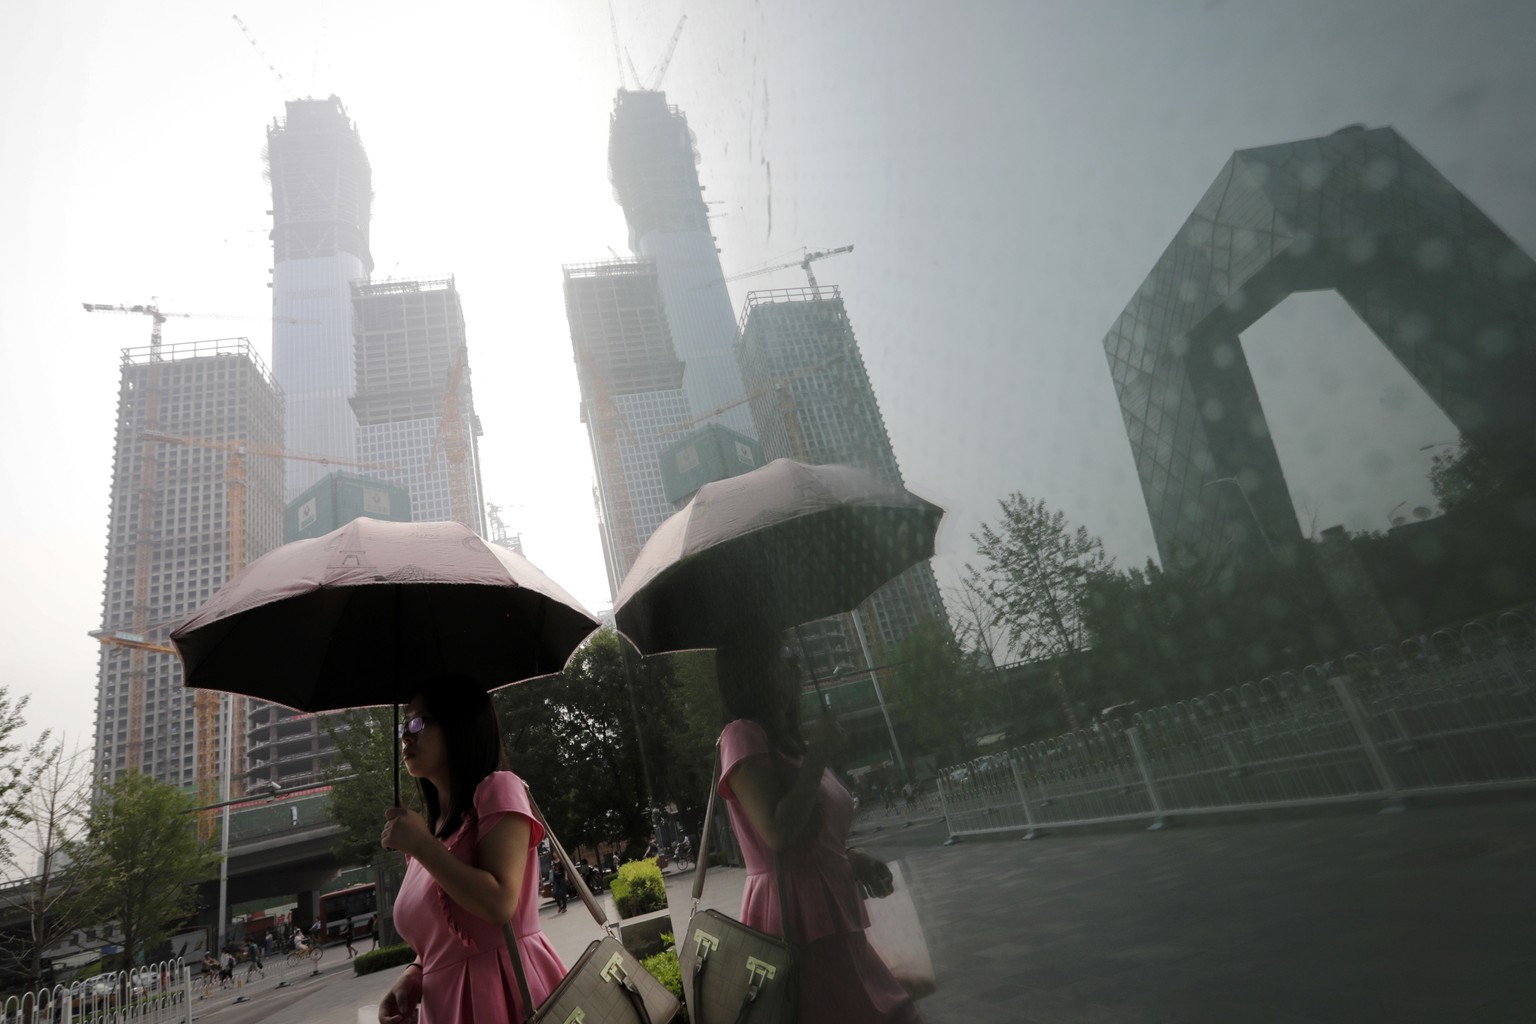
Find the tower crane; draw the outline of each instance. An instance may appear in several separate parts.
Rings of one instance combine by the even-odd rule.
[[[722,284],[798,266],[805,272],[813,298],[820,299],[819,285],[811,268],[813,262],[853,251],[854,245],[851,244],[831,249],[814,251],[804,251],[801,259],[782,262],[744,271],[722,278]],[[704,284],[694,286],[694,290],[715,286],[715,282],[708,282]]]
[[[126,305],[81,302],[86,312],[106,312],[148,316],[152,320],[147,378],[139,395],[142,411],[141,430],[152,433],[159,430],[159,405],[162,368],[162,327],[169,318],[226,319],[282,322],[300,324],[316,322],[286,317],[250,317],[222,314],[203,314],[162,311],[154,299],[150,304]],[[131,633],[141,638],[147,633],[149,622],[149,599],[154,513],[156,497],[156,459],[141,458],[136,507],[138,525],[135,537],[133,596],[131,610]],[[125,765],[134,770],[142,770],[145,685],[148,649],[129,645],[128,740],[125,751]]]
[[[674,55],[687,18],[685,13],[680,18],[663,55],[645,88],[650,91],[656,91],[660,86]]]
[[[246,478],[245,461],[250,457],[293,459],[330,465],[388,471],[398,469],[395,465],[363,462],[289,451],[274,445],[238,440],[226,440],[190,437],[146,430],[138,434],[143,441],[226,452],[228,456],[226,467],[229,543],[229,580],[245,567]],[[219,751],[216,736],[219,695],[211,691],[198,690],[193,698],[196,736],[196,771],[201,802],[206,805],[216,801],[216,782],[219,772]],[[230,732],[232,739],[231,764],[243,764],[245,704],[239,697],[232,698]],[[134,644],[116,636],[102,636],[102,643],[118,643],[135,651],[158,649],[153,644]],[[204,838],[211,834],[211,813],[201,821]]]
[[[460,344],[456,349],[444,395],[439,429],[426,468],[429,474],[435,465],[439,450],[445,452],[449,487],[451,518],[473,532],[478,532],[475,524],[476,514],[471,508],[471,485],[469,477],[468,443],[464,433],[464,425],[460,401],[460,383],[464,374],[467,354],[464,345]]]

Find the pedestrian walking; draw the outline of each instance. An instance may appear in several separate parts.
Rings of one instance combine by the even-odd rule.
[[[355,935],[353,919],[349,916],[347,917],[343,931],[343,937],[348,955],[349,960],[357,955],[353,945]]]
[[[222,954],[219,976],[219,983],[221,988],[229,987],[234,984],[233,974],[236,963],[233,953],[226,947]]]
[[[261,954],[261,950],[256,941],[252,939],[247,942],[246,948],[248,967],[246,974],[246,981],[259,974],[264,976],[264,965]]]
[[[846,846],[852,822],[852,797],[827,767],[844,742],[834,719],[826,714],[815,724],[809,742],[802,737],[798,714],[800,683],[798,669],[789,648],[765,631],[718,648],[717,677],[729,722],[721,733],[719,795],[724,798],[746,861],[747,875],[740,914],[741,923],[776,936],[785,935],[779,901],[792,917],[797,949],[799,1023],[875,1024],[881,1022],[919,1023],[922,1019],[914,1002],[871,946],[866,934],[869,922],[860,890],[881,897],[891,892],[891,873],[882,861]],[[786,892],[780,892],[777,866],[781,866]]]
[[[372,941],[372,949],[377,950],[379,943],[378,919],[377,914],[371,914],[367,922],[368,934]]]
[[[563,914],[567,912],[569,895],[567,874],[563,863],[557,859],[551,866],[551,886],[552,894],[557,906],[557,914]]]
[[[264,952],[266,957],[270,958],[273,952],[274,946],[274,939],[272,931],[269,930],[264,937]]]
[[[465,676],[449,676],[428,680],[409,702],[400,732],[404,765],[417,784],[425,816],[400,805],[387,810],[381,845],[405,853],[409,863],[394,905],[395,928],[418,953],[379,1003],[379,1024],[452,1024],[459,1021],[501,1024],[524,1020],[535,1008],[523,1006],[503,927],[511,925],[534,1006],[545,999],[566,974],[564,966],[539,924],[537,845],[545,838],[524,782],[508,768],[490,695]]]

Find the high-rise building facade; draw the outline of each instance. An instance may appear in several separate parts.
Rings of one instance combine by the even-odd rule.
[[[286,104],[286,115],[269,126],[266,155],[273,202],[273,372],[286,397],[286,442],[293,451],[346,459],[354,459],[359,431],[349,401],[355,392],[352,282],[367,276],[374,266],[369,248],[369,222],[372,196],[371,169],[357,131],[339,98],[291,100]],[[285,498],[291,500],[326,474],[325,465],[289,459],[285,473]]]
[[[707,209],[697,170],[698,154],[684,113],[667,103],[662,91],[619,91],[610,124],[609,161],[615,196],[624,210],[632,253],[653,264],[676,355],[684,364],[683,385],[694,417],[749,434],[753,431],[750,415],[744,404],[735,405],[745,394],[735,353],[736,320],[708,220]]]
[[[744,378],[753,397],[750,404],[764,460],[786,457],[813,464],[846,464],[860,467],[897,486],[905,485],[842,298],[836,286],[749,292],[742,312],[740,358]],[[921,622],[947,620],[931,566],[925,562],[911,568],[875,593],[861,608],[861,626],[865,626],[872,657],[878,664]],[[814,663],[851,655],[862,646],[855,637],[836,638],[835,631],[819,630],[817,644],[826,647],[823,656],[808,650]]]
[[[1352,126],[1324,137],[1239,151],[1231,157],[1103,341],[1159,552],[1165,566],[1231,551],[1244,558],[1263,554],[1264,546],[1301,544],[1301,531],[1239,335],[1293,292],[1335,289],[1464,434],[1490,430],[1529,438],[1536,424],[1536,263],[1393,129]]]
[[[477,439],[482,433],[473,403],[462,303],[453,278],[434,280],[359,281],[353,284],[356,390],[351,403],[358,426],[357,455],[365,463],[387,468],[368,468],[368,475],[405,486],[411,494],[411,520],[421,522],[458,520],[482,536],[487,533]]]
[[[141,637],[163,645],[169,628],[190,615],[231,577],[231,525],[227,446],[238,441],[280,449],[284,442],[283,398],[278,387],[245,338],[125,350],[121,369],[102,618],[103,634],[121,636],[146,626]],[[99,667],[94,749],[97,783],[107,784],[135,769],[173,786],[186,787],[197,782],[193,694],[183,687],[178,657],[103,643]],[[282,538],[282,469],[277,459],[250,456],[245,462],[244,551],[248,561],[280,545]],[[237,711],[236,763],[244,768]],[[136,582],[141,582],[144,607],[136,617]]]
[[[565,300],[582,399],[581,418],[587,427],[597,478],[599,528],[611,593],[615,593],[649,535],[676,510],[668,501],[658,461],[663,449],[680,437],[694,416],[682,383],[685,369],[674,347],[659,287],[656,264],[649,260],[617,260],[564,266]]]

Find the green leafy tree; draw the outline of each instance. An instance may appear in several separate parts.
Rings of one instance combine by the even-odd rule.
[[[137,772],[128,772],[106,788],[87,815],[82,836],[63,846],[80,877],[88,879],[96,896],[99,919],[113,922],[122,938],[121,964],[126,967],[140,957],[155,952],[168,938],[175,926],[199,909],[197,885],[215,876],[220,861],[217,853],[198,839],[196,832],[197,799]]]
[[[399,758],[393,711],[388,708],[370,708],[327,715],[322,724],[335,743],[337,754],[326,774],[333,785],[328,813],[341,828],[331,846],[341,863],[358,865],[373,863],[381,852],[379,841],[386,809],[393,805],[395,792],[390,770],[397,771],[402,803],[420,810],[416,787]]]
[[[563,840],[570,845],[616,838],[639,842],[654,831],[647,810],[650,798],[665,807],[678,783],[679,682],[668,659],[639,659],[612,630],[604,629],[585,642],[560,676],[532,681],[497,692],[498,708],[514,769],[527,780]]]
[[[26,921],[23,931],[7,932],[0,941],[0,950],[11,969],[27,979],[28,988],[36,988],[43,982],[42,955],[80,928],[95,923],[95,887],[69,866],[64,849],[83,835],[88,807],[90,756],[80,751],[67,751],[63,742],[45,745],[41,742],[34,747],[25,773],[25,796],[20,805],[26,821],[11,834],[14,855],[6,854],[6,868],[23,878],[21,884],[8,888],[0,899]]]
[[[946,757],[949,764],[968,757],[970,726],[984,715],[983,692],[976,668],[943,623],[924,622],[904,639],[897,650],[893,709],[905,732],[920,750]]]
[[[1091,581],[1111,567],[1100,540],[1083,527],[1071,528],[1062,512],[1053,510],[1042,500],[1032,500],[1017,492],[1000,501],[1001,518],[996,526],[984,522],[973,536],[980,564],[967,564],[967,586],[1004,629],[1009,649],[1017,659],[1028,662],[1065,659],[1084,651],[1091,641],[1084,617]],[[1071,728],[1079,727],[1078,713],[1060,670],[1052,674]]]
[[[10,838],[14,830],[28,821],[26,801],[29,784],[27,769],[28,758],[36,755],[49,738],[45,732],[29,752],[25,750],[17,735],[25,726],[25,710],[31,698],[25,695],[14,701],[10,696],[8,687],[0,686],[0,861],[8,861],[11,853]]]

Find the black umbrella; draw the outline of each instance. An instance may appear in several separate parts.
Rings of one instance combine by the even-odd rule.
[[[663,523],[648,540],[623,583],[615,603],[616,626],[645,654],[718,646],[739,631],[742,621],[777,630],[850,610],[901,571],[934,554],[934,538],[944,510],[863,470],[841,465],[812,466],[782,458],[749,473],[704,485],[684,509]]]
[[[307,712],[385,705],[397,705],[417,682],[439,674],[462,673],[489,689],[560,671],[583,640],[598,626],[596,618],[520,554],[486,542],[458,523],[398,523],[359,518],[323,537],[287,544],[252,562],[170,635],[184,661],[186,686],[250,696]]]

